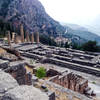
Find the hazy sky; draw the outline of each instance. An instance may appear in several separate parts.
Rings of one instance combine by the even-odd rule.
[[[100,14],[100,0],[40,0],[42,4],[43,4],[45,8],[47,13],[56,20],[58,21],[70,23],[80,24],[82,25],[87,24],[92,22],[92,20],[96,18],[96,16]]]

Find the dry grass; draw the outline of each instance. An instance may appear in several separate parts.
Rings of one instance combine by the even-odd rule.
[[[54,87],[50,85],[45,85],[47,86],[49,90],[54,91],[56,95],[56,100],[69,100],[68,95],[70,95],[64,92],[59,91],[59,90],[54,88]],[[73,100],[81,100],[76,97],[73,97]]]
[[[34,70],[26,65],[25,67],[27,72],[32,72],[30,73],[34,74],[33,71]]]
[[[73,100],[81,100],[79,98],[75,97],[73,97]]]
[[[0,54],[6,53],[6,51],[4,49],[0,48]]]

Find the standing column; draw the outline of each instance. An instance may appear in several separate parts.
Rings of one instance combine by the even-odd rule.
[[[36,32],[36,43],[37,43],[41,42],[39,40],[39,32]]]
[[[26,36],[26,42],[30,42],[29,36],[29,32],[27,31],[25,32]]]
[[[23,25],[21,25],[20,27],[21,39],[22,44],[24,41],[24,34]]]
[[[34,43],[34,33],[32,32],[31,38],[31,42]]]
[[[11,46],[11,40],[10,31],[6,32],[8,33],[7,36],[8,41],[8,45]]]
[[[15,36],[14,43],[17,44],[18,42],[18,35],[16,33]]]
[[[15,34],[16,33],[12,32],[12,41],[16,40],[15,39]]]

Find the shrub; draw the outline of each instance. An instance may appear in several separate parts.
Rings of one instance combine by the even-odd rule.
[[[8,44],[8,40],[3,41],[7,44]]]
[[[85,51],[98,52],[99,50],[99,46],[98,46],[96,41],[89,41],[85,43],[85,45],[84,43],[82,47],[84,51]]]
[[[37,68],[36,76],[41,79],[42,77],[43,79],[46,75],[46,71],[45,68],[41,67],[38,69]]]
[[[69,48],[70,47],[70,43],[69,45],[67,41],[65,44],[65,48]]]
[[[96,82],[94,81],[91,83],[96,84]]]
[[[46,87],[45,92],[48,92],[48,88],[47,89]]]

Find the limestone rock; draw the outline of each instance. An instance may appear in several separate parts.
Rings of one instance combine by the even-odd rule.
[[[9,62],[4,60],[1,60],[0,58],[0,69],[5,69],[9,67]]]
[[[15,27],[19,27],[20,24],[23,23],[24,28],[28,29],[29,31],[33,31],[37,30],[41,33],[42,31],[42,33],[55,34],[55,35],[60,32],[60,33],[64,33],[65,32],[65,28],[58,23],[58,22],[53,19],[46,13],[44,8],[42,4],[41,4],[39,0],[7,0],[9,1],[5,0],[0,0],[0,15],[8,21],[12,22]],[[7,6],[4,6],[5,5]]]
[[[41,90],[34,88],[36,87],[28,86],[19,86],[7,92],[2,98],[2,100],[49,100],[48,96],[44,93],[40,91]]]
[[[31,78],[32,78],[31,74],[26,72],[25,65],[25,63],[24,62],[16,61],[17,62],[12,62],[10,63],[10,67],[5,71],[10,74],[16,79],[20,86],[21,85],[31,85],[32,83]]]
[[[0,70],[0,96],[4,95],[4,93],[11,89],[12,89],[17,86],[18,86],[18,83],[17,82],[11,75],[4,72]]]

